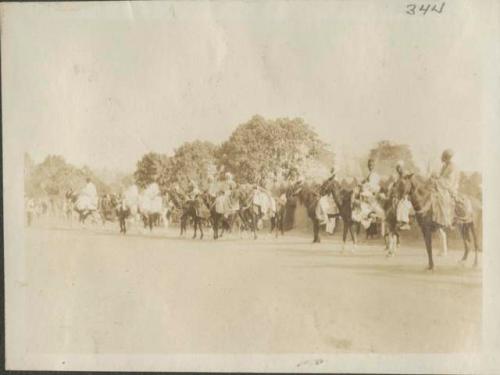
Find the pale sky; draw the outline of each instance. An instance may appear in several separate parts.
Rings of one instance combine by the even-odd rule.
[[[420,163],[438,162],[443,148],[454,148],[458,165],[465,170],[481,170],[482,91],[484,86],[484,46],[478,42],[487,31],[482,28],[481,17],[488,17],[488,11],[478,6],[467,10],[467,3],[447,4],[442,15],[410,16],[405,14],[404,3],[395,1],[231,2],[159,2],[146,2],[54,4],[2,4],[2,65],[4,126],[15,127],[30,154],[38,161],[48,154],[60,154],[73,164],[130,171],[141,156],[150,151],[170,153],[184,142],[199,139],[218,143],[228,138],[236,126],[259,114],[267,118],[300,117],[314,127],[324,141],[332,144],[334,151],[343,148],[357,154],[365,153],[379,140],[386,139],[409,144]]]

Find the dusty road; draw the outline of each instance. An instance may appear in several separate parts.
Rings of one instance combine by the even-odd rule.
[[[480,350],[481,335],[481,270],[456,265],[462,251],[452,250],[446,258],[436,257],[437,269],[432,274],[425,271],[426,257],[422,246],[403,247],[396,258],[385,258],[380,244],[363,245],[353,254],[341,254],[338,241],[326,239],[320,244],[312,245],[309,236],[288,235],[277,239],[265,236],[257,240],[229,238],[218,241],[181,239],[174,230],[146,234],[134,233],[124,236],[117,234],[115,229],[58,229],[28,228],[26,234],[28,309],[28,330],[33,333],[28,350],[35,353],[71,352],[76,353],[214,353],[373,352],[380,353],[403,352],[455,352]]]

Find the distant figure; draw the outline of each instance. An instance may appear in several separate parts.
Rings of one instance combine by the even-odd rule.
[[[97,209],[98,199],[97,191],[95,185],[92,183],[90,178],[87,178],[85,187],[82,189],[81,194],[82,196],[87,198],[88,202],[88,207],[86,207],[86,209],[91,210],[95,210]]]
[[[218,187],[215,181],[213,176],[208,176],[207,189],[208,195],[215,199],[217,197],[218,193]]]
[[[410,230],[409,219],[410,213],[412,205],[409,200],[407,195],[404,195],[401,200],[397,203],[396,214],[399,229],[404,230]],[[404,165],[404,161],[400,161],[396,164],[396,168],[397,178],[396,183],[401,180],[405,178]]]
[[[27,226],[31,226],[32,222],[33,216],[35,213],[35,203],[32,197],[26,197],[25,200],[25,206],[27,218]]]

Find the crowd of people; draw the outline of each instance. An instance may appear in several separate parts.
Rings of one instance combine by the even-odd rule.
[[[167,221],[171,214],[185,202],[200,202],[195,206],[198,210],[207,200],[202,197],[209,197],[216,212],[223,215],[238,211],[244,204],[253,204],[257,211],[258,219],[272,218],[276,213],[278,205],[284,205],[298,187],[308,183],[299,173],[293,170],[286,182],[279,182],[268,179],[252,184],[238,184],[231,173],[220,168],[215,175],[208,176],[206,181],[198,182],[191,180],[181,188],[181,183],[174,183],[167,191],[162,191],[156,182],[152,182],[142,192],[135,184],[119,194],[107,194],[99,197],[94,183],[89,179],[79,192],[70,191],[66,193],[62,210],[65,216],[70,217],[75,210],[83,220],[94,212],[99,212],[103,222],[112,221],[116,215],[115,209],[119,206],[128,208],[131,216],[141,213],[158,213],[160,218],[157,222]],[[367,164],[368,172],[364,179],[350,189],[352,208],[352,220],[361,224],[366,230],[375,222],[382,222],[382,233],[385,214],[381,200],[392,199],[397,195],[396,207],[398,226],[400,230],[410,229],[410,216],[415,212],[407,193],[398,196],[395,191],[398,182],[412,176],[413,171],[406,171],[404,162],[400,161],[394,164],[395,178],[390,186],[381,187],[382,178],[377,172],[376,160],[370,159]],[[429,205],[432,210],[432,219],[440,228],[450,228],[456,220],[456,202],[461,200],[458,193],[459,173],[453,161],[453,151],[445,150],[441,156],[442,167],[439,173],[431,176],[432,193]],[[338,215],[338,204],[330,193],[319,197],[316,214],[329,233],[333,231],[334,223],[331,219]],[[47,210],[47,203],[26,197],[26,210],[28,226],[32,223],[34,217]],[[243,187],[251,192],[248,196],[251,200],[244,202],[235,198],[234,192]],[[337,179],[335,168],[332,168],[329,176],[323,184],[329,184]],[[318,186],[318,195],[322,190]]]

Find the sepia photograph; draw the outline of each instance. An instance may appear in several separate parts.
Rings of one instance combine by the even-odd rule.
[[[500,352],[498,314],[498,287],[487,275],[498,278],[495,244],[487,238],[499,225],[492,185],[498,185],[498,110],[500,3],[493,1],[362,1],[205,1],[2,3],[1,26],[6,369],[13,370],[48,370],[456,373],[495,373]]]

